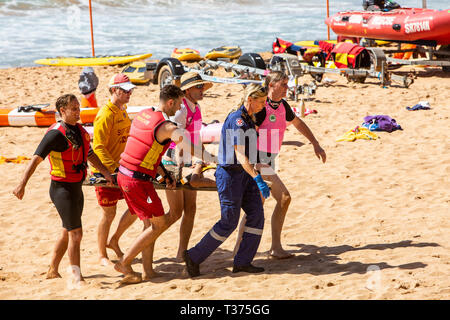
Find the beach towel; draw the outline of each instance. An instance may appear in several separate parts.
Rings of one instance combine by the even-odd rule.
[[[362,126],[367,128],[371,131],[384,131],[391,132],[397,130],[402,130],[401,126],[397,124],[396,120],[386,115],[375,115],[373,116],[368,116],[364,117],[364,122]]]
[[[430,105],[428,101],[420,101],[419,103],[412,107],[406,107],[406,109],[410,111],[423,110],[431,110]]]
[[[350,130],[340,137],[335,140],[338,141],[349,141],[351,142],[357,140],[355,139],[375,140],[379,138],[376,134],[372,132],[368,129],[363,127],[358,126],[351,130]]]
[[[313,113],[314,114],[318,113],[318,111],[314,109],[305,108],[305,110],[304,115],[306,116]]]

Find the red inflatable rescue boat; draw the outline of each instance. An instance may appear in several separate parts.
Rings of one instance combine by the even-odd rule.
[[[450,9],[442,10],[415,8],[399,8],[388,12],[378,11],[352,11],[340,12],[326,19],[325,23],[338,35],[342,36],[357,37],[405,42],[413,42],[417,44],[430,45],[446,45],[450,44]]]

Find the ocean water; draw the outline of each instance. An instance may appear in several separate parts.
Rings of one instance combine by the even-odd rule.
[[[169,56],[175,47],[182,48],[189,47],[199,50],[203,56],[212,48],[224,45],[239,45],[244,52],[271,51],[272,42],[278,37],[290,41],[327,39],[327,28],[324,22],[326,15],[326,0],[307,1],[301,0],[92,0],[95,55],[135,54],[151,52],[156,60]],[[0,68],[27,66],[33,66],[36,59],[60,56],[90,56],[92,52],[88,0],[0,0]],[[330,15],[343,10],[360,10],[362,0],[329,0],[330,8]],[[450,0],[427,0],[428,9],[450,9]],[[397,1],[404,7],[422,7],[422,0]],[[331,30],[331,39],[336,37]]]

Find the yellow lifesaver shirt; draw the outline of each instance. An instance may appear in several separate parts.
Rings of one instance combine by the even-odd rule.
[[[93,149],[103,164],[112,174],[119,166],[120,155],[124,151],[131,125],[131,121],[126,111],[126,104],[124,110],[120,109],[109,100],[98,112],[94,121]],[[93,168],[92,172],[97,172],[99,171]]]

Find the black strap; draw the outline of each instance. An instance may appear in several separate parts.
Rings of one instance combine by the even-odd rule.
[[[165,178],[169,179],[170,184],[174,183],[173,182],[173,180],[170,174],[161,162],[160,162],[159,166],[161,167],[163,171],[165,176],[162,178],[167,179]]]
[[[146,181],[153,181],[153,177],[152,176],[145,173],[144,173],[137,171],[133,171],[133,178]]]
[[[42,108],[49,106],[51,104],[42,104],[38,105],[30,105],[22,106],[18,107],[18,112],[25,112],[42,111]]]
[[[182,87],[192,82],[197,81],[203,81],[203,79],[200,74],[197,74],[196,76],[186,80],[181,83],[180,87]]]

